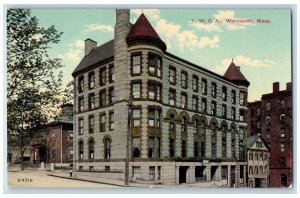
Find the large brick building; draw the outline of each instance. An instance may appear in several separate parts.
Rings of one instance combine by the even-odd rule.
[[[247,118],[248,128],[248,135],[252,135],[261,134],[268,144],[270,148],[270,187],[284,187],[292,185],[292,136],[293,138],[292,129],[292,83],[286,83],[286,90],[280,91],[278,82],[273,83],[273,84],[273,92],[271,93],[262,95],[261,101],[256,101],[248,104],[248,114]]]
[[[120,173],[118,179],[123,179],[126,166],[127,142],[129,152],[129,177],[131,181],[141,182],[169,184],[191,183],[198,182],[205,186],[216,185],[246,186],[246,133],[247,89],[250,84],[241,72],[239,67],[232,62],[223,76],[219,75],[172,54],[166,51],[167,47],[148,21],[143,13],[134,25],[130,23],[130,11],[116,9],[116,23],[114,31],[114,39],[99,46],[91,39],[85,40],[85,55],[73,73],[75,85],[75,114],[74,118],[75,128],[75,165],[77,173],[91,171],[106,172],[110,178],[116,177],[111,173]]]

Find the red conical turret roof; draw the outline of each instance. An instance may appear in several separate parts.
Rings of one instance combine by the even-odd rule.
[[[241,72],[239,67],[235,65],[233,61],[232,61],[224,75],[224,77],[231,81],[239,83],[244,84],[247,86],[249,86],[250,83],[249,82]]]
[[[128,42],[138,39],[149,39],[154,41],[160,43],[160,44],[164,50],[166,49],[166,45],[165,44],[161,39],[148,20],[144,14],[142,13],[136,22],[131,29],[127,37],[127,41],[130,41]]]

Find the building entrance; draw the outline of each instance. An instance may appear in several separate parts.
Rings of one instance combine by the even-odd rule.
[[[187,174],[188,166],[180,166],[179,169],[179,184],[184,183],[188,182],[186,181],[187,177],[186,178]]]

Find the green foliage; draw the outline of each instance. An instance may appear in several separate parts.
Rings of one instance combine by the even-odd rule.
[[[53,116],[53,112],[61,102],[62,90],[62,72],[56,75],[58,69],[62,67],[61,60],[57,58],[49,58],[47,51],[51,45],[58,43],[62,33],[58,32],[53,25],[48,28],[40,27],[36,17],[30,17],[30,9],[9,9],[7,13],[7,97],[8,101],[7,108],[7,114],[8,130],[14,135],[9,135],[8,142],[12,145],[20,147],[22,157],[27,147],[36,137],[36,129],[46,123]]]

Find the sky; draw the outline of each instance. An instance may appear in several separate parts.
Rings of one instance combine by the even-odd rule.
[[[233,59],[234,63],[240,66],[242,72],[250,83],[248,90],[248,101],[260,100],[262,94],[272,93],[272,82],[280,82],[280,90],[285,89],[286,83],[291,81],[291,12],[287,9],[190,9],[130,9],[130,19],[133,24],[143,11],[144,13],[161,38],[167,44],[167,51],[182,58],[221,75],[223,75]],[[115,20],[115,9],[92,9],[88,8],[80,9],[63,9],[53,8],[51,9],[31,9],[31,15],[38,17],[40,26],[49,27],[54,24],[57,30],[63,32],[59,43],[51,46],[48,53],[52,57],[60,57],[65,66],[63,70],[64,74],[63,84],[65,85],[73,79],[71,74],[78,64],[84,55],[84,40],[88,38],[93,39],[99,45],[113,39]],[[228,23],[225,19],[238,20],[252,20],[254,23]],[[263,19],[269,23],[257,23],[257,19]],[[202,18],[206,23],[200,23]]]

